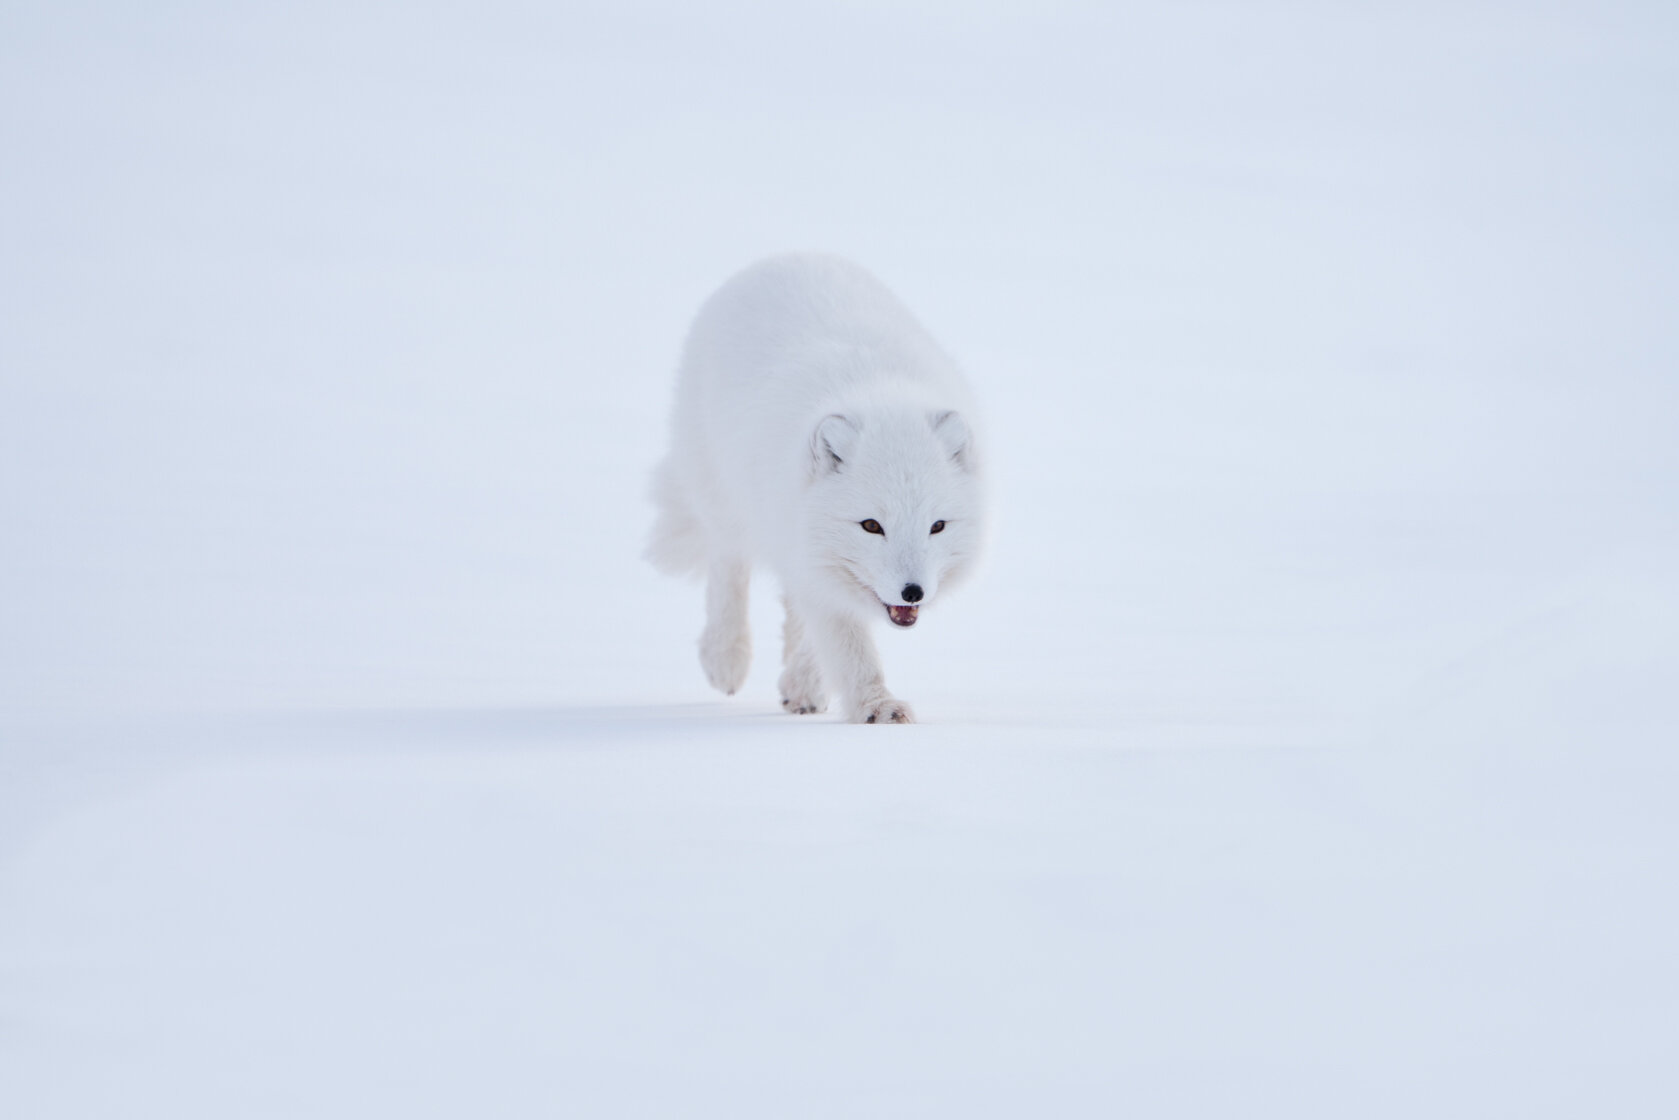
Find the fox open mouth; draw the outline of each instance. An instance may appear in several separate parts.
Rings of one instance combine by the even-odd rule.
[[[919,607],[915,605],[893,605],[887,604],[886,609],[890,619],[893,623],[901,627],[909,627],[914,625],[917,619]]]

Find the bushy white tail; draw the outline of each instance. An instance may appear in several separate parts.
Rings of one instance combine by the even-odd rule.
[[[668,457],[656,470],[653,481],[652,497],[658,512],[643,556],[659,570],[671,575],[701,575],[706,570],[707,554],[704,527],[694,512],[678,476],[678,468]]]

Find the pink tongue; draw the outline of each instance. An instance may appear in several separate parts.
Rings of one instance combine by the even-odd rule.
[[[915,623],[918,613],[918,606],[912,605],[900,606],[888,605],[887,609],[892,622],[900,626],[909,626]]]

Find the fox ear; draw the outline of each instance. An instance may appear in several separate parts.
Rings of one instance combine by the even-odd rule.
[[[854,420],[839,414],[830,414],[819,422],[813,434],[811,444],[813,474],[817,476],[837,472],[852,452],[858,435],[858,428]]]
[[[970,468],[970,431],[961,414],[955,411],[945,411],[932,415],[931,427],[951,458],[964,469]]]

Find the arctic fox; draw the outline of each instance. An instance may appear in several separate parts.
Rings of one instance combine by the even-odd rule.
[[[822,712],[835,692],[851,722],[913,723],[913,709],[888,691],[869,625],[883,618],[902,628],[971,570],[985,533],[985,507],[968,390],[957,368],[895,297],[867,271],[835,257],[801,254],[772,258],[735,275],[705,303],[689,333],[677,382],[671,445],[653,480],[657,515],[646,557],[662,571],[706,576],[706,622],[699,640],[700,661],[712,686],[731,695],[745,682],[752,650],[747,616],[749,574],[755,562],[779,575],[786,612],[781,705],[794,714]]]

